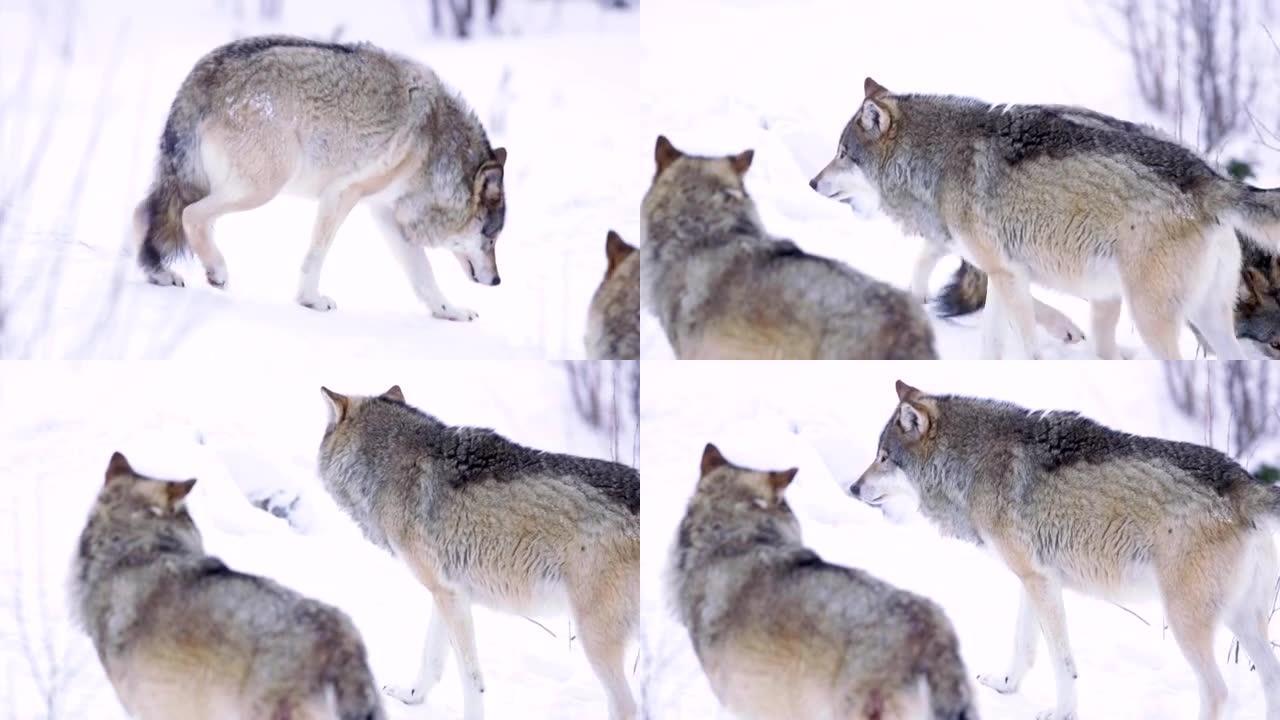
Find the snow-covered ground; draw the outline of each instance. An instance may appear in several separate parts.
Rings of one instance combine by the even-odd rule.
[[[237,570],[269,576],[300,592],[340,607],[352,617],[364,637],[378,683],[408,683],[414,678],[429,615],[429,594],[389,555],[371,545],[327,495],[315,473],[315,457],[328,414],[319,385],[354,394],[375,394],[400,383],[409,402],[450,423],[488,426],[519,442],[545,449],[636,463],[635,429],[628,410],[621,423],[619,448],[577,418],[564,367],[539,361],[421,363],[405,360],[372,364],[316,363],[303,367],[230,364],[199,366],[175,363],[4,363],[0,368],[0,616],[0,714],[22,720],[45,718],[111,720],[124,717],[87,639],[67,623],[65,591],[73,550],[112,451],[123,451],[139,471],[164,478],[199,478],[188,504],[209,551]],[[568,616],[539,618],[544,628],[526,619],[476,608],[475,619],[488,718],[586,718],[606,715],[605,696],[578,646],[571,642]],[[451,658],[441,685],[416,709],[385,699],[390,718],[455,718],[461,716],[461,691]],[[289,522],[254,507],[250,501],[264,496],[284,506],[297,499]],[[48,716],[39,689],[53,686],[58,712]]]
[[[605,270],[604,236],[611,227],[635,241],[639,200],[647,181],[651,138],[635,137],[627,123],[643,109],[638,12],[601,11],[597,3],[510,1],[506,32],[461,42],[430,36],[425,3],[394,0],[284,2],[281,22],[235,22],[222,0],[96,2],[0,0],[0,207],[14,203],[0,224],[0,299],[10,307],[0,351],[9,357],[62,358],[231,358],[259,346],[278,356],[301,359],[336,350],[353,357],[582,358],[586,307]],[[185,289],[149,287],[134,266],[129,226],[134,208],[147,191],[168,106],[184,76],[199,57],[238,34],[285,32],[326,39],[340,28],[343,41],[371,41],[428,63],[475,108],[495,145],[507,146],[507,222],[496,249],[503,283],[495,289],[470,283],[448,252],[431,253],[437,278],[450,301],[479,311],[479,320],[462,324],[433,320],[417,300],[366,210],[358,206],[341,228],[321,279],[321,290],[337,302],[337,311],[318,314],[293,303],[301,260],[308,245],[315,203],[283,196],[261,208],[219,220],[213,238],[228,259],[230,282],[225,292],[208,287],[194,259],[179,268],[188,282]],[[62,59],[66,7],[72,7],[71,60]]]
[[[647,148],[660,132],[685,152],[726,155],[751,147],[757,151],[745,182],[768,229],[814,253],[837,258],[866,273],[905,289],[922,244],[878,212],[857,217],[847,206],[817,195],[806,183],[833,157],[841,130],[863,101],[863,79],[869,75],[893,91],[968,95],[996,102],[1078,104],[1124,118],[1149,121],[1194,142],[1193,119],[1185,120],[1185,131],[1149,114],[1139,101],[1129,59],[1118,39],[1124,35],[1107,3],[1072,0],[972,0],[965,2],[922,0],[874,3],[839,0],[646,0],[643,11],[647,77],[659,99],[639,121]],[[979,315],[953,320],[933,320],[942,359],[979,358]],[[1217,159],[1237,157],[1251,161],[1259,173],[1253,182],[1265,187],[1280,185],[1280,154],[1248,131]],[[1280,69],[1280,59],[1260,24],[1243,29],[1250,48],[1258,52],[1257,70]],[[1070,296],[1037,290],[1035,294],[1066,313],[1088,334],[1088,304]],[[670,357],[672,352],[655,319],[647,315],[641,325],[644,358]],[[1064,345],[1040,330],[1041,350],[1046,358],[1092,358],[1085,344]],[[1121,344],[1149,357],[1125,311],[1118,334]],[[938,292],[959,263],[948,257],[932,275],[932,290]],[[1184,332],[1183,356],[1195,353],[1194,337]],[[1280,107],[1258,115],[1274,119]],[[1264,91],[1257,102],[1275,101]]]
[[[668,605],[664,573],[675,531],[696,481],[703,444],[713,441],[731,462],[756,468],[800,468],[786,495],[801,524],[806,542],[829,561],[860,568],[896,585],[940,602],[956,627],[966,665],[973,673],[1002,671],[1009,659],[1018,597],[1016,578],[995,559],[972,545],[944,538],[912,509],[897,507],[894,521],[842,492],[872,460],[881,429],[897,405],[894,383],[899,378],[926,391],[996,397],[1034,408],[1075,409],[1114,427],[1140,433],[1224,446],[1223,412],[1212,430],[1182,419],[1167,400],[1162,369],[1157,363],[1008,362],[997,365],[975,361],[948,363],[647,363],[642,404],[643,527],[642,695],[651,718],[674,720],[726,717],[712,696],[686,637]],[[1163,720],[1194,717],[1198,703],[1196,680],[1169,633],[1163,631],[1163,613],[1155,600],[1127,605],[1144,620],[1112,604],[1067,592],[1068,629],[1079,672],[1079,717],[1088,719]],[[1043,652],[1016,695],[1004,696],[979,685],[976,691],[983,720],[1024,720],[1054,705],[1053,677]],[[1226,662],[1231,637],[1221,629],[1214,644],[1230,690],[1229,718],[1262,718],[1264,708],[1260,682],[1247,663]],[[1280,459],[1280,445],[1273,441],[1247,458],[1249,464]],[[1280,637],[1280,622],[1274,622],[1271,637]]]

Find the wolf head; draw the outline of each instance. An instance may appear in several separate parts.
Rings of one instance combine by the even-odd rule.
[[[500,281],[495,252],[496,242],[505,224],[504,170],[507,153],[504,147],[486,151],[479,162],[468,162],[459,170],[456,159],[439,157],[448,154],[446,150],[437,151],[435,159],[425,163],[415,188],[397,201],[394,211],[395,219],[404,235],[410,242],[451,250],[472,281],[487,285],[498,285]]]
[[[728,544],[750,544],[763,540],[800,543],[800,525],[782,495],[799,471],[795,468],[778,471],[750,469],[729,463],[714,444],[707,444],[702,457],[699,480],[689,506],[681,533],[681,544],[690,547],[719,547]]]
[[[185,500],[195,484],[195,479],[180,482],[154,479],[135,472],[123,454],[116,452],[111,457],[105,472],[105,481],[92,508],[78,547],[74,580],[79,586],[81,595],[88,592],[100,568],[116,568],[123,560],[135,563],[156,554],[204,554],[201,536],[186,508]]]
[[[917,491],[901,470],[921,467],[929,456],[939,407],[932,398],[901,381],[896,382],[899,404],[881,432],[875,458],[871,464],[848,489],[852,496],[872,506],[879,506],[896,497],[914,497]]]
[[[1235,311],[1235,332],[1240,339],[1254,346],[1265,356],[1272,359],[1280,359],[1280,258],[1263,257],[1256,263],[1249,263],[1242,269],[1240,292]]]
[[[722,229],[708,224],[720,221],[732,226],[742,217],[746,217],[755,225],[760,225],[754,204],[746,192],[744,176],[753,163],[754,151],[749,149],[735,155],[710,157],[689,155],[675,148],[665,136],[658,136],[655,147],[656,173],[642,204],[642,221],[645,225],[644,235],[648,235],[647,225],[656,218],[674,220],[693,234]]]
[[[878,191],[867,175],[867,169],[878,165],[889,153],[897,131],[896,124],[900,119],[898,106],[888,90],[869,77],[864,82],[865,98],[861,106],[843,130],[835,156],[827,166],[810,181],[810,187],[824,196],[847,203],[860,210],[875,210],[880,202]]]
[[[407,407],[404,394],[399,385],[394,385],[379,396],[350,396],[341,394],[322,386],[321,391],[328,405],[329,416],[322,447],[322,459],[326,448],[344,446],[351,441],[346,437],[363,430],[372,418],[375,422],[384,416],[395,417],[396,413],[379,412],[378,403],[390,403]],[[382,426],[379,431],[391,429]],[[345,437],[334,437],[340,435]]]

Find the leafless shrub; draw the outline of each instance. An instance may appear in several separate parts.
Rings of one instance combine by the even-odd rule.
[[[627,462],[623,451],[624,445],[630,445],[631,454],[630,465],[638,465],[639,451],[639,363],[635,361],[566,361],[564,365],[568,379],[570,394],[579,417],[590,427],[609,437],[612,458],[619,462]]]
[[[1186,108],[1195,111],[1196,141],[1204,152],[1212,152],[1235,133],[1249,126],[1249,109],[1266,74],[1266,65],[1257,61],[1259,27],[1272,10],[1273,0],[1113,0],[1112,5],[1124,28],[1123,41],[1129,53],[1138,91],[1149,108],[1176,122],[1181,137]]]
[[[1164,366],[1166,385],[1173,404],[1183,415],[1206,422],[1206,444],[1217,445],[1214,438],[1215,414],[1225,419],[1226,436],[1221,443],[1224,451],[1245,462],[1265,438],[1280,432],[1280,367],[1270,361],[1205,362],[1166,362]]]

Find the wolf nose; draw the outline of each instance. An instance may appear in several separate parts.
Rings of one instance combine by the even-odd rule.
[[[489,284],[492,286],[496,286],[500,284],[501,282],[500,277],[496,276],[494,276],[490,282]]]
[[[813,190],[817,191],[818,187],[818,181],[816,177],[809,181],[809,185]]]
[[[849,486],[848,492],[852,497],[856,498],[860,498],[860,489],[859,484],[855,483]]]

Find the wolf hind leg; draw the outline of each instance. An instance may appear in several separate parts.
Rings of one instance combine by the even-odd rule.
[[[1224,360],[1244,358],[1243,350],[1235,333],[1235,305],[1240,281],[1241,251],[1231,232],[1212,234],[1204,271],[1207,280],[1196,305],[1189,308],[1189,319],[1217,358]]]
[[[227,272],[225,260],[213,242],[211,236],[213,223],[222,215],[254,209],[266,203],[279,192],[284,183],[281,179],[278,183],[267,183],[251,187],[236,183],[230,183],[215,189],[207,196],[187,206],[182,212],[182,224],[192,249],[203,265],[209,285],[221,288],[227,283]]]
[[[1199,682],[1200,698],[1200,720],[1220,720],[1227,695],[1227,687],[1214,659],[1212,645],[1223,589],[1212,572],[1204,572],[1204,564],[1216,562],[1217,558],[1193,558],[1182,558],[1178,566],[1160,573],[1160,589],[1170,629]]]
[[[1262,684],[1266,703],[1266,720],[1280,720],[1280,665],[1268,639],[1268,626],[1280,568],[1277,562],[1275,546],[1267,534],[1259,534],[1255,541],[1257,548],[1251,568],[1247,563],[1240,572],[1246,579],[1241,595],[1228,610],[1226,617],[1227,627],[1239,640],[1242,647],[1257,671]]]
[[[979,682],[1001,693],[1013,693],[1017,691],[1021,681],[1034,662],[1040,632],[1037,622],[1035,610],[1025,590],[1021,593],[1014,637],[1014,647],[1012,657],[1006,672],[1002,674],[983,674],[978,676]]]
[[[338,229],[355,205],[363,196],[363,190],[357,186],[347,186],[339,189],[332,189],[322,194],[313,228],[311,244],[301,266],[301,276],[296,299],[299,304],[318,311],[332,310],[336,306],[333,300],[319,293],[319,280],[323,264]]]
[[[615,578],[617,585],[597,577],[593,588],[583,588],[579,591],[571,590],[571,607],[588,661],[608,696],[610,720],[634,720],[637,710],[626,678],[625,665],[625,653],[635,621],[634,598],[638,589],[638,581],[629,583],[630,578]],[[607,578],[608,570],[602,576]]]
[[[447,630],[439,610],[433,608],[428,624],[420,667],[413,685],[407,686],[389,685],[382,688],[384,693],[406,704],[419,704],[423,702],[430,691],[442,679],[448,644]]]

